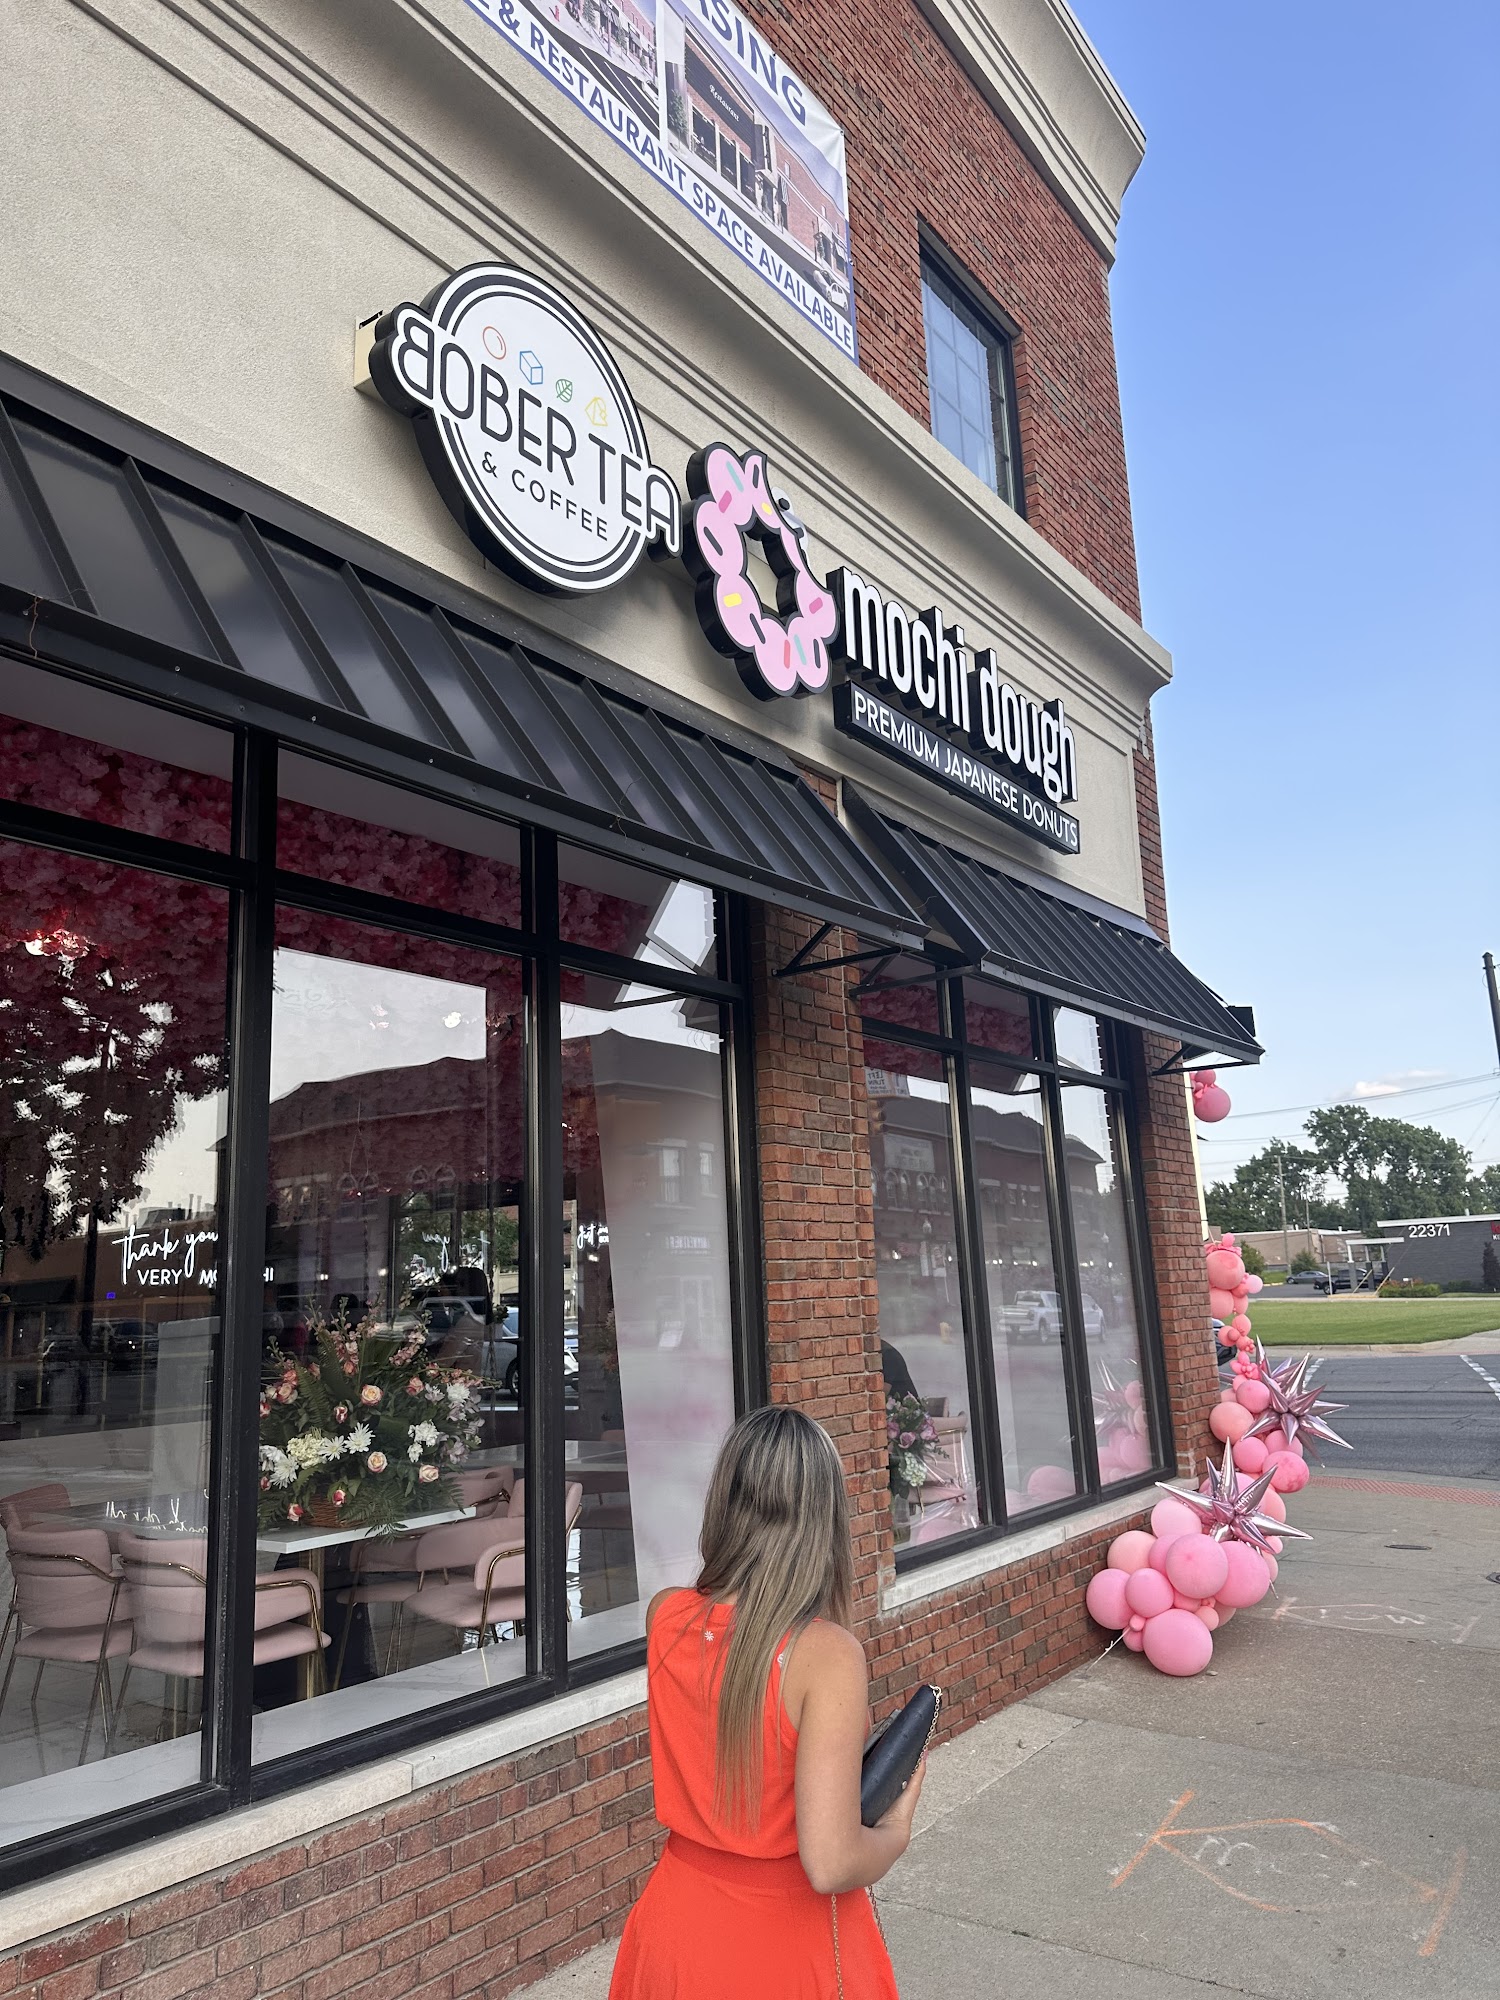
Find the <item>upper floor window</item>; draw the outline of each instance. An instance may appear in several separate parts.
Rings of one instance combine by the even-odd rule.
[[[932,253],[922,252],[922,283],[932,433],[1008,504],[1022,512],[1021,486],[1010,337],[956,284]]]

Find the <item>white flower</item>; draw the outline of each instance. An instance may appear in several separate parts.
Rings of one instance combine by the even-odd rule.
[[[409,1433],[416,1445],[425,1446],[436,1444],[440,1435],[434,1424],[425,1420],[409,1426]]]
[[[361,1423],[349,1432],[345,1441],[345,1448],[352,1453],[364,1454],[369,1451],[373,1442],[373,1436],[370,1426]]]
[[[302,1433],[288,1441],[287,1454],[297,1467],[305,1469],[328,1463],[342,1455],[345,1447],[342,1440],[318,1433]]]
[[[261,1445],[259,1454],[261,1468],[268,1476],[273,1487],[284,1487],[295,1481],[297,1468],[289,1455],[279,1448],[271,1445]]]

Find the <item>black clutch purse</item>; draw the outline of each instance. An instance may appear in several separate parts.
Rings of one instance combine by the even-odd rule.
[[[860,1791],[861,1821],[866,1826],[874,1826],[889,1810],[915,1771],[937,1722],[942,1700],[942,1690],[926,1683],[872,1737],[863,1754]]]

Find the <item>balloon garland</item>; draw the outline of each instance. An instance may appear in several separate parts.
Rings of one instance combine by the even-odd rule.
[[[1210,1414],[1209,1427],[1224,1450],[1221,1464],[1210,1462],[1197,1493],[1158,1482],[1166,1496],[1152,1509],[1150,1531],[1132,1529],[1116,1537],[1084,1594],[1088,1614],[1163,1673],[1182,1678],[1202,1672],[1213,1656],[1214,1636],[1239,1610],[1260,1602],[1273,1587],[1285,1538],[1311,1539],[1288,1523],[1285,1495],[1300,1492],[1310,1477],[1304,1446],[1330,1442],[1349,1448],[1324,1419],[1345,1406],[1326,1402],[1308,1384],[1311,1356],[1271,1366],[1263,1346],[1254,1339],[1245,1305],[1261,1287],[1260,1279],[1248,1275],[1230,1234],[1204,1244],[1214,1317],[1225,1319],[1224,1341],[1238,1350],[1229,1368],[1234,1379]]]

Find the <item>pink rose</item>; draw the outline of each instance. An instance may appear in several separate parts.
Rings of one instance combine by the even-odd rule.
[[[382,1452],[377,1451],[370,1454],[366,1460],[367,1468],[371,1473],[377,1474],[381,1473],[386,1469],[388,1462],[386,1455]]]
[[[334,1420],[339,1423],[345,1422],[349,1414],[349,1407],[345,1404],[340,1404],[335,1406],[333,1413]]]
[[[420,1483],[432,1483],[437,1481],[440,1475],[437,1467],[429,1463],[422,1463],[418,1470],[418,1478]]]
[[[341,1507],[345,1504],[347,1496],[345,1488],[335,1488],[332,1493],[331,1497],[335,1507]]]
[[[382,1400],[382,1391],[377,1385],[367,1384],[360,1389],[360,1401],[363,1405],[370,1406],[378,1405]]]
[[[423,1386],[419,1378],[413,1377],[406,1383],[406,1390],[408,1394],[414,1396],[420,1394]]]
[[[270,1414],[270,1404],[266,1397],[262,1396],[260,1400],[260,1415],[262,1420]]]
[[[296,1389],[294,1384],[284,1382],[277,1387],[275,1394],[278,1401],[285,1405],[296,1399]]]
[[[304,1511],[300,1503],[293,1502],[288,1509],[288,1518],[294,1524],[300,1522]]]
[[[357,1371],[355,1361],[347,1359],[343,1363],[343,1370],[346,1375],[353,1376]]]

